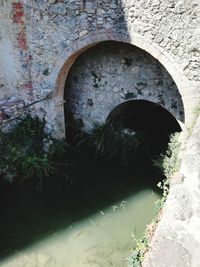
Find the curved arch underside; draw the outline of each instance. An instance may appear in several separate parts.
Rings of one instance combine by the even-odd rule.
[[[125,128],[133,129],[131,130],[135,131],[154,131],[167,133],[169,134],[182,131],[179,124],[172,114],[165,109],[159,105],[149,101],[143,100],[134,100],[132,101],[128,101],[121,104],[114,108],[108,116],[107,121],[117,121],[122,123]]]
[[[100,43],[81,54],[74,63],[69,72],[65,87],[66,113],[66,123],[71,115],[76,124],[76,121],[87,131],[91,129],[94,123],[103,123],[113,108],[126,101],[131,100],[144,100],[153,102],[161,106],[167,110],[179,121],[184,122],[184,111],[182,98],[176,85],[172,78],[162,65],[154,58],[143,50],[128,44],[117,42],[110,41]]]

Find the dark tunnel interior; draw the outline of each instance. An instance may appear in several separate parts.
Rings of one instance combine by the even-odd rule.
[[[122,123],[123,127],[131,130],[135,132],[142,132],[146,137],[149,146],[151,146],[154,154],[165,153],[168,143],[170,139],[170,135],[177,132],[181,132],[181,128],[178,122],[175,118],[171,113],[161,106],[155,103],[149,101],[143,100],[134,100],[132,101],[128,101],[123,103],[119,105],[111,111],[107,118],[107,122],[118,122]]]

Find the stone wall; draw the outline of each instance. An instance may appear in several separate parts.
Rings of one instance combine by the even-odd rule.
[[[200,243],[200,210],[199,206],[200,200],[200,171],[199,167],[200,159],[200,115],[197,120],[191,135],[188,139],[185,150],[182,153],[181,169],[172,178],[170,191],[162,213],[162,218],[159,223],[150,246],[150,250],[147,254],[142,267],[165,267],[169,266],[176,267],[199,267]]]
[[[171,77],[159,62],[147,53],[140,49],[128,44],[113,42],[103,42],[90,49],[85,52],[76,60],[69,73],[65,90],[66,110],[73,114],[75,120],[82,121],[85,130],[90,130],[94,123],[104,123],[110,112],[118,105],[129,100],[137,100],[141,99],[151,101],[162,106],[172,113],[177,120],[184,123],[184,111],[181,97],[177,87]]]
[[[64,124],[63,101],[65,79],[71,66],[82,51],[99,42],[107,40],[123,41],[138,46],[160,61],[171,75],[179,90],[183,100],[186,118],[186,123],[189,123],[193,108],[199,100],[200,68],[199,51],[200,43],[200,5],[198,0],[168,0],[164,1],[156,0],[140,0],[134,1],[126,0],[20,0],[0,0],[0,66],[1,70],[0,77],[0,97],[4,99],[11,96],[20,97],[27,103],[43,98],[51,92],[55,97],[36,107],[44,110],[50,128],[55,130],[60,136],[64,135]]]

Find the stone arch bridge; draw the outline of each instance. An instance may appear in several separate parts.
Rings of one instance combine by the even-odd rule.
[[[200,87],[200,0],[147,0],[36,0],[0,0],[0,122],[5,123],[19,115],[28,106],[31,112],[35,112],[46,118],[48,129],[53,132],[55,136],[60,138],[65,136],[65,115],[64,108],[68,108],[73,112],[75,119],[82,120],[83,126],[86,130],[90,129],[93,122],[101,122],[105,120],[111,110],[124,101],[133,100],[147,100],[160,105],[170,112],[181,125],[184,130],[182,161],[181,169],[176,182],[172,186],[170,194],[163,213],[163,217],[152,241],[152,246],[143,266],[182,266],[199,266],[200,242],[200,220],[199,205],[200,201],[199,146],[199,137],[200,121],[194,122],[194,110],[199,108]],[[194,126],[193,134],[189,137],[186,130]],[[167,256],[166,251],[172,256]]]

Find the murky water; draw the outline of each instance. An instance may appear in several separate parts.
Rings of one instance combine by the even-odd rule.
[[[15,203],[9,204],[6,210],[3,214],[3,219],[0,230],[2,259],[0,261],[0,267],[108,267],[112,266],[117,267],[123,267],[127,266],[127,258],[130,254],[133,247],[133,239],[130,234],[134,233],[139,238],[146,228],[146,224],[150,223],[155,214],[154,207],[154,203],[160,196],[149,184],[141,186],[134,182],[136,177],[131,177],[137,174],[109,171],[102,177],[103,173],[97,170],[97,181],[101,176],[102,180],[101,183],[95,182],[92,184],[90,178],[87,183],[79,183],[79,192],[72,188],[62,194],[62,187],[54,188],[50,192],[36,193],[28,193],[25,197],[20,190],[16,195]],[[143,178],[137,176],[137,180],[145,181]],[[73,192],[74,192],[67,196],[67,192]],[[49,197],[44,197],[45,193]],[[83,172],[85,176],[88,173]],[[85,188],[80,186],[84,184]],[[50,201],[53,197],[54,201]]]

